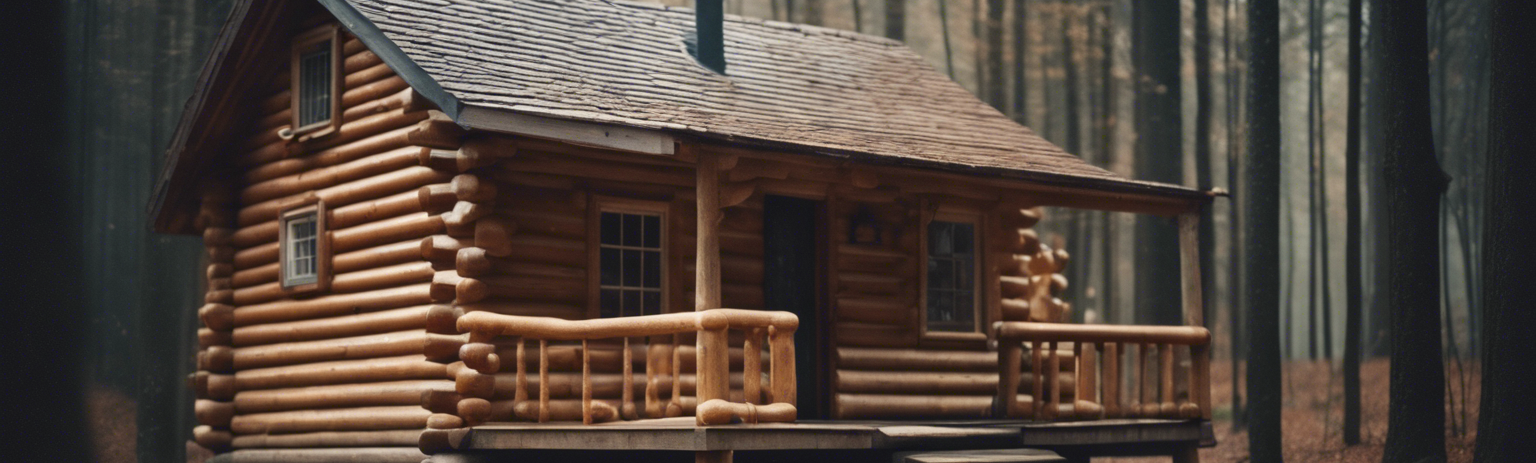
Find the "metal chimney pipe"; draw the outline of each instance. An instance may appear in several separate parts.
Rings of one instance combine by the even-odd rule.
[[[726,66],[723,41],[723,0],[695,0],[696,21],[695,28],[696,45],[692,47],[695,59],[704,66],[720,74],[725,74]]]

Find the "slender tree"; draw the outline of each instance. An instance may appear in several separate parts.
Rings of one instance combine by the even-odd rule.
[[[906,4],[905,0],[885,0],[885,37],[900,41],[905,40],[905,8]]]
[[[1136,171],[1138,178],[1176,184],[1183,183],[1183,166],[1180,76],[1180,2],[1176,0],[1137,0],[1134,6],[1136,70],[1139,77],[1136,105],[1138,112]],[[1159,324],[1181,324],[1177,235],[1175,227],[1166,219],[1143,216],[1137,218],[1136,269],[1136,303],[1148,321]]]
[[[1497,0],[1493,3],[1490,69],[1489,147],[1485,173],[1482,241],[1482,345],[1483,377],[1475,461],[1481,463],[1520,461],[1536,455],[1536,429],[1527,421],[1536,411],[1536,396],[1528,390],[1536,381],[1536,370],[1529,361],[1530,331],[1536,324],[1536,311],[1531,310],[1531,301],[1536,300],[1536,288],[1529,276],[1536,274],[1536,218],[1531,212],[1530,198],[1536,197],[1536,184],[1527,176],[1536,170],[1536,158],[1530,155],[1530,146],[1536,146],[1536,115],[1529,110],[1536,102],[1536,89],[1530,88],[1529,75],[1536,66],[1536,56],[1530,53],[1536,46],[1536,4],[1525,0]]]
[[[1194,13],[1195,33],[1193,46],[1194,50],[1195,80],[1197,106],[1195,120],[1195,144],[1196,182],[1199,189],[1208,190],[1214,188],[1214,176],[1211,132],[1212,132],[1213,95],[1211,69],[1211,33],[1209,0],[1194,0]],[[1210,314],[1216,288],[1213,279],[1215,267],[1215,238],[1214,209],[1208,206],[1202,211],[1199,226],[1199,239],[1202,294],[1204,313],[1202,318],[1210,327],[1212,318]]]
[[[1371,123],[1381,125],[1383,146],[1379,146],[1383,168],[1385,253],[1387,285],[1379,291],[1391,313],[1391,366],[1388,434],[1383,459],[1387,462],[1445,461],[1445,385],[1439,313],[1439,259],[1433,257],[1439,248],[1439,205],[1449,179],[1436,162],[1430,115],[1428,51],[1426,41],[1427,12],[1425,0],[1398,0],[1372,3],[1373,53],[1377,58]]]
[[[1016,121],[1027,124],[1028,108],[1028,77],[1026,60],[1028,51],[1027,28],[1028,0],[1013,0],[1013,8],[1011,28],[1012,37],[1013,75],[1012,85],[1013,91],[1013,114]]]
[[[1318,129],[1319,83],[1317,69],[1319,55],[1316,50],[1320,41],[1317,31],[1317,0],[1309,0],[1307,25],[1308,37],[1308,90],[1307,111],[1308,123],[1307,127],[1308,147],[1308,215],[1308,288],[1306,332],[1308,348],[1308,358],[1315,361],[1318,357],[1318,335],[1317,331],[1318,287],[1317,277],[1319,272],[1318,247],[1319,242],[1318,229],[1319,218],[1317,204],[1317,185],[1321,170],[1318,161]]]
[[[955,74],[953,56],[948,20],[948,0],[938,0],[938,7],[942,38],[944,47],[946,70],[948,76],[951,80],[955,80]]]
[[[1318,104],[1316,117],[1317,133],[1317,151],[1318,179],[1316,194],[1319,219],[1317,223],[1319,239],[1318,245],[1321,263],[1319,270],[1320,288],[1320,308],[1321,324],[1320,333],[1323,358],[1331,361],[1333,352],[1332,331],[1332,296],[1331,263],[1329,247],[1330,237],[1328,226],[1330,219],[1328,212],[1327,164],[1327,107],[1324,96],[1324,84],[1326,76],[1325,61],[1326,30],[1327,18],[1326,12],[1327,0],[1315,0],[1318,4],[1314,17],[1316,42],[1314,46],[1316,83],[1314,87]]]
[[[1361,230],[1362,221],[1360,181],[1361,95],[1363,0],[1350,0],[1348,24],[1348,112],[1347,116],[1346,157],[1346,312],[1343,366],[1344,402],[1343,425],[1343,439],[1346,445],[1360,444],[1360,374],[1363,297]]]
[[[1244,315],[1243,291],[1245,280],[1243,237],[1243,208],[1234,203],[1230,209],[1229,237],[1230,259],[1233,272],[1228,297],[1232,366],[1231,371],[1233,424],[1235,429],[1246,428],[1246,415],[1242,390],[1235,385],[1241,384],[1242,362],[1246,357],[1243,319]],[[1239,140],[1241,127],[1239,115],[1242,90],[1236,36],[1233,25],[1238,19],[1237,0],[1224,0],[1224,70],[1226,81],[1226,138],[1228,183],[1234,198],[1244,198],[1244,189],[1241,173],[1242,159]]]
[[[1281,390],[1279,339],[1279,273],[1280,117],[1279,0],[1252,0],[1248,6],[1249,61],[1248,78],[1246,183],[1244,187],[1245,227],[1245,286],[1247,313],[1246,324],[1249,349],[1247,370],[1249,449],[1253,463],[1277,463],[1282,461],[1280,420]]]
[[[985,91],[986,101],[1000,111],[1007,111],[1006,88],[1004,84],[1005,74],[1003,63],[1003,17],[1006,4],[1005,0],[985,0],[987,8],[984,27],[985,37],[985,59],[982,66],[985,71],[985,81],[982,87]],[[1074,151],[1069,151],[1075,154],[1081,154]]]

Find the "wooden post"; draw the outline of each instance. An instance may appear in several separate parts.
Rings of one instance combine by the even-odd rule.
[[[638,418],[633,397],[633,378],[632,355],[630,347],[630,337],[624,337],[622,344],[622,385],[620,415],[622,419],[631,420]]]
[[[681,416],[682,407],[681,396],[681,350],[680,348],[681,334],[674,334],[671,349],[672,356],[671,381],[672,388],[671,395],[666,412],[667,417]]]
[[[1121,416],[1120,399],[1121,372],[1119,347],[1119,343],[1104,343],[1105,353],[1103,367],[1103,389],[1102,400],[1105,407],[1106,417],[1117,418]]]
[[[1034,341],[1031,346],[1031,371],[1034,377],[1032,396],[1032,419],[1039,420],[1044,419],[1043,413],[1044,391],[1042,351],[1044,347],[1044,343],[1039,341]]]
[[[549,382],[549,364],[547,340],[539,339],[539,355],[540,359],[539,374],[539,381],[540,391],[538,415],[538,422],[543,423],[548,422],[550,414],[549,405],[549,397],[550,393]]]
[[[996,415],[1000,418],[1014,418],[1017,407],[1017,398],[1021,369],[1022,352],[1023,348],[1020,342],[1009,342],[1000,347],[999,360],[999,370],[1001,374],[997,396],[997,402],[1000,409]]]
[[[1182,282],[1185,319],[1187,325],[1204,327],[1203,290],[1201,283],[1199,232],[1199,212],[1182,213],[1178,218],[1180,240]],[[1211,410],[1209,384],[1209,346],[1191,346],[1191,363],[1190,400],[1200,408],[1201,417],[1207,420],[1211,419]]]
[[[528,400],[527,393],[526,363],[525,358],[525,349],[526,339],[520,336],[517,341],[516,350],[516,388],[514,400],[514,405]]]
[[[1158,344],[1160,375],[1160,393],[1159,414],[1163,417],[1173,417],[1177,411],[1174,401],[1173,349],[1171,344]]]
[[[762,330],[755,328],[746,331],[743,349],[743,389],[745,402],[751,404],[761,404],[761,352]]]
[[[1076,380],[1076,392],[1073,397],[1075,416],[1080,419],[1090,418],[1085,410],[1078,409],[1076,402],[1094,402],[1094,387],[1095,377],[1097,370],[1092,358],[1094,344],[1079,342],[1074,344],[1074,357],[1077,361],[1077,367],[1075,372]]]
[[[705,311],[721,308],[721,286],[718,227],[721,217],[718,176],[719,168],[716,156],[698,152],[696,168],[696,199],[697,203],[695,311]],[[727,334],[725,329],[705,329],[698,332],[696,339],[696,394],[699,404],[714,399],[729,400],[729,366]]]
[[[1047,352],[1048,360],[1044,377],[1044,382],[1050,385],[1050,398],[1044,410],[1047,418],[1052,419],[1058,418],[1059,405],[1061,401],[1060,372],[1060,357],[1058,354],[1059,342],[1053,341],[1048,344]],[[1037,373],[1037,383],[1042,377]]]
[[[590,352],[588,340],[584,339],[581,341],[582,357],[582,411],[583,423],[589,425],[593,423],[592,410],[592,386],[590,370]]]
[[[770,354],[771,358],[770,369],[770,391],[773,403],[786,403],[792,405],[796,405],[796,390],[794,334],[795,330],[791,329],[782,329],[776,326],[770,326],[769,331]]]

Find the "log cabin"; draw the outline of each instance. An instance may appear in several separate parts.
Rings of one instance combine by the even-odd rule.
[[[839,30],[723,15],[720,1],[701,0],[695,9],[597,0],[239,0],[183,112],[150,207],[157,232],[202,235],[206,248],[206,304],[199,311],[194,442],[226,461],[471,461],[526,452],[682,454],[710,462],[813,449],[844,449],[839,458],[929,462],[909,449],[1034,449],[1004,461],[1082,461],[1099,454],[1158,454],[1195,462],[1199,445],[1210,445],[1209,334],[1203,326],[1195,225],[1214,193],[1120,177],[1063,151],[979,100],[897,41]],[[1180,230],[1185,326],[1120,326],[1069,324],[1065,251],[1042,244],[1034,229],[1047,205],[1171,217]]]

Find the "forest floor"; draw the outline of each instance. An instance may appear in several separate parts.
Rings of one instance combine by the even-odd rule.
[[[1389,389],[1389,359],[1380,358],[1364,361],[1361,371],[1362,416],[1361,445],[1345,446],[1342,441],[1343,387],[1338,363],[1295,361],[1284,364],[1283,377],[1282,435],[1284,461],[1291,463],[1327,462],[1360,463],[1379,463],[1386,438]],[[1462,378],[1455,363],[1447,365],[1446,378],[1454,393],[1455,407],[1447,403],[1446,426],[1446,443],[1449,463],[1471,462],[1474,445],[1480,386],[1477,362],[1462,361],[1467,368],[1465,402],[1471,405],[1463,410]],[[1218,443],[1217,447],[1199,450],[1203,463],[1236,463],[1249,461],[1246,430],[1234,430],[1231,415],[1232,370],[1230,362],[1212,362],[1212,398],[1215,405],[1213,426]],[[1107,458],[1093,460],[1120,463],[1165,462],[1167,458]],[[1464,417],[1467,425],[1461,426]]]

